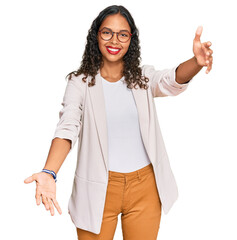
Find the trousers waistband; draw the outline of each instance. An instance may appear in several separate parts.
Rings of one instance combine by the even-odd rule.
[[[126,173],[117,172],[113,171],[109,171],[109,180],[114,180],[124,182],[126,182],[133,179],[138,178],[140,180],[142,176],[143,176],[149,173],[153,173],[153,167],[151,162],[150,164],[142,168],[132,172]]]

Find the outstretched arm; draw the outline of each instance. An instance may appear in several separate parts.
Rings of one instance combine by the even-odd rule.
[[[212,67],[213,58],[212,56],[213,50],[210,49],[211,43],[210,41],[202,43],[201,44],[200,38],[202,31],[202,26],[199,26],[196,31],[195,37],[193,41],[193,49],[194,57],[180,64],[176,70],[176,81],[180,84],[184,84],[190,81],[203,67],[203,66],[207,66],[206,74],[207,73],[209,73]]]

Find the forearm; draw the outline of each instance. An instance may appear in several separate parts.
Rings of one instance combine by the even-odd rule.
[[[176,82],[180,83],[181,84],[187,83],[190,80],[201,70],[203,66],[198,65],[197,61],[195,56],[190,59],[180,64],[176,70]]]
[[[44,168],[50,170],[52,170],[57,174],[60,168],[67,156],[69,152],[71,144],[71,141],[67,139],[55,138],[52,141],[51,145],[46,162]]]

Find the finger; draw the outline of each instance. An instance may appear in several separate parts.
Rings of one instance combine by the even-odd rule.
[[[212,68],[212,64],[209,64],[206,71],[208,74]]]
[[[211,49],[209,49],[208,52],[209,52],[209,56],[211,56],[213,54],[213,50]]]
[[[207,44],[208,44],[208,46],[209,48],[212,44],[209,40]]]
[[[211,71],[212,67],[210,67],[206,70],[206,74],[207,74]]]
[[[207,42],[202,43],[204,44],[206,48],[209,48],[211,46],[211,42],[209,41]]]
[[[213,52],[210,48],[206,53],[206,60],[209,60],[209,63],[211,59],[212,61],[212,54]]]
[[[213,59],[212,55],[211,57],[210,55],[206,61],[206,64],[209,64],[207,65],[212,64]]]
[[[204,52],[205,56],[205,60],[208,60],[209,56],[209,50],[206,48],[204,42],[203,44],[202,42],[201,47]]]
[[[212,56],[209,61],[208,67],[207,68],[206,73],[209,73],[210,72],[212,68],[212,63],[213,61]]]
[[[42,201],[47,211],[48,209],[49,211],[49,204],[47,199],[43,194],[42,196]]]
[[[199,26],[196,31],[194,41],[200,41],[200,38],[202,33],[203,27],[201,26]]]
[[[24,180],[24,183],[27,183],[25,184],[33,182],[35,180],[33,175],[29,177]]]
[[[60,214],[62,214],[62,211],[56,199],[54,198],[52,198],[52,202],[53,200],[54,205],[59,213]]]
[[[47,198],[49,205],[50,212],[53,217],[54,214],[54,209],[51,199]]]
[[[41,194],[36,188],[36,195],[35,193],[36,203],[38,205],[40,205],[41,201]]]
[[[210,56],[210,61],[212,65],[213,62],[213,58],[214,57]]]

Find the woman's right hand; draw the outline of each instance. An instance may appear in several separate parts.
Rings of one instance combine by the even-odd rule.
[[[63,214],[62,213],[61,209],[56,199],[56,184],[54,179],[52,175],[44,172],[38,172],[40,173],[36,173],[29,177],[24,180],[24,183],[28,184],[34,181],[36,181],[36,192],[35,196],[37,205],[40,205],[41,201],[41,197],[42,198],[42,202],[47,210],[50,210],[51,215],[53,216],[54,214],[54,205],[59,213],[59,214]]]

